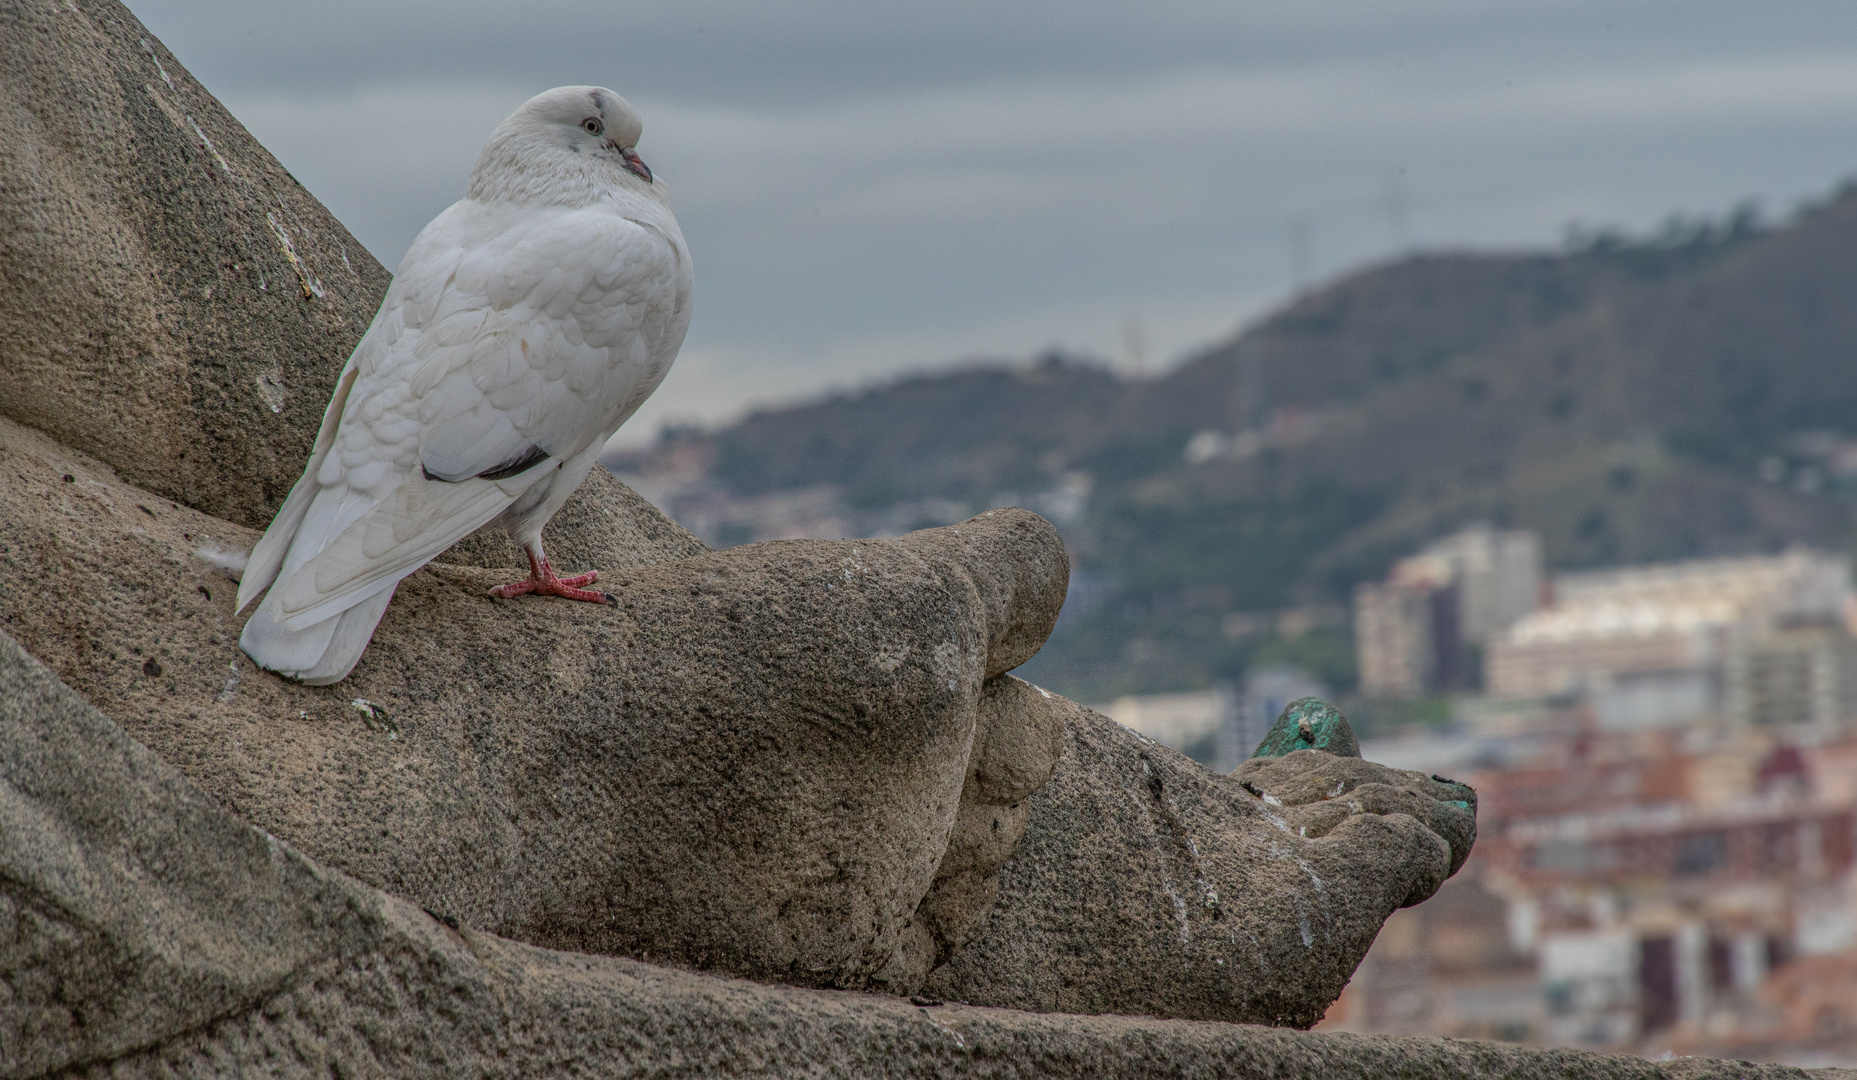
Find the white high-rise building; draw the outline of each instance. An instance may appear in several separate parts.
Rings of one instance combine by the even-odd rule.
[[[1474,673],[1468,669],[1466,646],[1482,646],[1538,606],[1543,577],[1541,539],[1530,531],[1499,531],[1479,524],[1437,541],[1394,566],[1385,582],[1361,584],[1355,593],[1355,625],[1361,688],[1370,695],[1409,697],[1442,688],[1467,685]]]
[[[1497,531],[1485,525],[1473,526],[1429,545],[1421,555],[1446,562],[1458,591],[1458,632],[1463,643],[1483,644],[1538,608],[1543,577],[1542,545],[1538,535],[1529,531]]]

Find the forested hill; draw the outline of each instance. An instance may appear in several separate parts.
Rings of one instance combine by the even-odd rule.
[[[652,450],[613,461],[615,468],[715,543],[795,535],[863,535],[942,523],[1005,502],[1031,506],[1060,524],[1079,570],[1063,626],[1026,674],[1087,701],[1122,692],[1190,689],[1269,657],[1299,658],[1336,683],[1351,680],[1351,654],[1339,611],[1353,587],[1423,540],[1476,519],[1542,531],[1551,565],[1588,566],[1805,543],[1846,546],[1856,477],[1857,365],[1857,194],[1848,189],[1778,227],[1761,227],[1745,214],[1714,222],[1676,223],[1654,238],[1600,234],[1564,253],[1429,253],[1365,270],[1309,294],[1157,379],[1127,381],[1091,364],[1054,356],[1027,363],[980,363],[798,406],[762,411],[718,432],[671,432]]]

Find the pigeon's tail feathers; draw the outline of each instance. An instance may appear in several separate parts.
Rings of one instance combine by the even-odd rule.
[[[272,597],[267,597],[246,624],[240,638],[241,648],[260,666],[311,685],[327,685],[341,680],[353,670],[364,652],[393,595],[396,582],[390,582],[375,593],[343,611],[301,630],[290,630],[277,616]]]
[[[281,567],[270,571],[276,579],[241,633],[240,646],[260,666],[311,685],[327,685],[348,676],[366,649],[399,581],[499,514],[539,480],[554,473],[553,468],[536,468],[504,481],[473,479],[457,483],[428,480],[418,472],[408,477],[379,501],[362,511],[332,488],[298,517],[294,552],[288,551]],[[340,523],[357,510],[360,514],[344,527]]]
[[[503,481],[472,479],[456,483],[429,480],[416,472],[326,544],[318,553],[280,578],[272,590],[276,616],[290,631],[308,629],[391,586],[494,518],[537,481],[552,474],[553,469],[541,467]]]
[[[252,552],[240,581],[235,614],[272,583],[286,559],[290,547],[321,486],[315,480],[333,443],[346,401],[358,375],[358,368],[351,359],[333,394],[305,471]]]
[[[291,542],[294,538],[313,499],[313,493],[304,490],[315,486],[309,473],[294,488],[274,519],[250,554],[245,571],[240,579],[235,614],[241,611],[274,580],[285,559]]]

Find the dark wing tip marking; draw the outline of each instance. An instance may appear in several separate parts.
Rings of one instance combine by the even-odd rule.
[[[494,481],[509,478],[524,472],[549,457],[548,452],[537,446],[531,445],[522,452],[476,475],[480,478]]]
[[[548,452],[537,446],[531,445],[522,451],[475,475],[479,478],[495,481],[513,477],[533,467],[550,456]],[[455,483],[467,478],[466,476],[447,476],[434,473],[422,462],[420,468],[425,479],[438,482]]]

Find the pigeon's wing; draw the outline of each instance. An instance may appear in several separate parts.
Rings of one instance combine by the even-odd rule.
[[[439,216],[420,233],[406,255],[375,318],[340,373],[306,468],[251,554],[238,591],[237,610],[241,610],[274,581],[292,554],[316,543],[312,535],[308,545],[298,544],[313,506],[322,508],[316,516],[325,527],[310,531],[327,536],[332,502],[327,495],[330,479],[341,480],[346,471],[331,479],[325,469],[340,434],[349,458],[366,448],[349,406],[352,400],[379,409],[378,395],[384,380],[396,378],[396,359],[405,362],[409,319],[415,327],[427,320],[441,297],[453,270],[463,258],[471,231],[462,202]],[[348,491],[338,492],[333,503],[351,502]],[[358,398],[354,391],[358,382],[363,388]]]
[[[235,614],[272,583],[282,565],[289,547],[318,489],[314,479],[333,444],[345,403],[356,379],[357,371],[352,357],[343,370],[328,406],[305,473],[294,486],[266,531],[255,546],[240,577]]]
[[[510,470],[545,456],[564,461],[610,433],[667,370],[688,319],[688,265],[680,244],[656,229],[597,207],[531,215],[461,261],[432,329],[430,351],[424,355],[410,390],[419,403],[421,465],[428,475],[452,481]]]
[[[502,512],[530,486],[610,432],[662,376],[683,329],[676,321],[688,318],[687,257],[662,232],[601,209],[507,211],[493,208],[479,229],[485,238],[460,253],[435,298],[417,291],[381,319],[385,349],[374,372],[367,356],[317,480],[323,487],[305,516],[276,590],[276,616],[291,630],[316,624],[376,594]]]
[[[283,576],[274,591],[277,616],[290,631],[306,629],[341,612],[389,587],[501,513],[535,478],[517,478],[500,482],[474,479],[460,485],[431,481],[415,472],[296,571]]]

